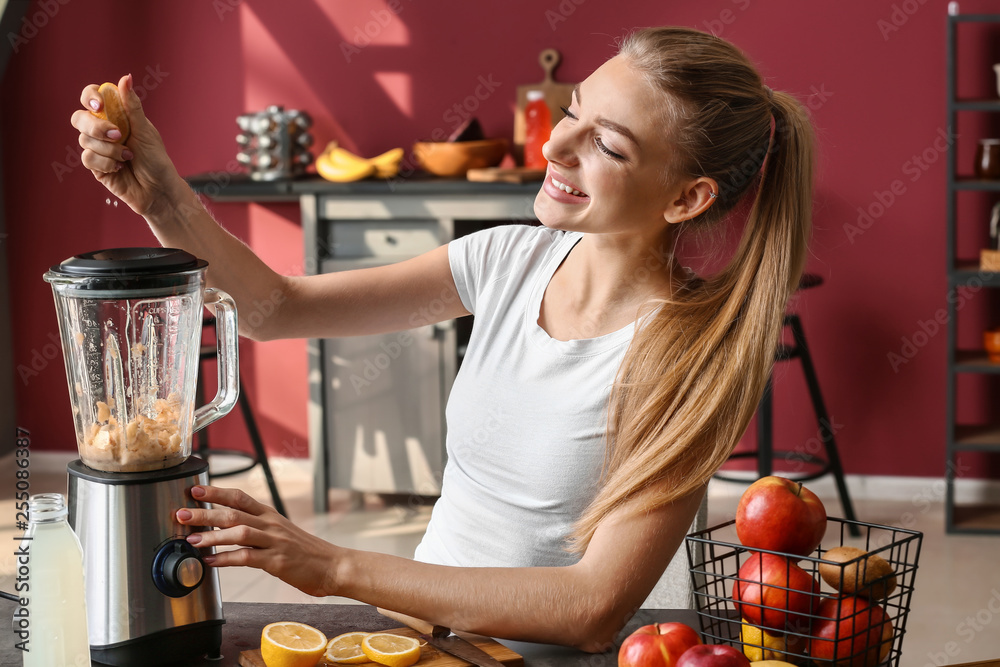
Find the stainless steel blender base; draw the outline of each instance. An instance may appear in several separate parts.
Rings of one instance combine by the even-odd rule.
[[[207,462],[193,456],[182,464],[165,470],[136,473],[112,473],[93,470],[78,460],[69,464],[69,519],[81,542],[84,554],[89,634],[93,657],[98,662],[111,665],[160,664],[208,654],[217,655],[221,644],[221,626],[224,622],[217,571],[202,564],[200,556],[214,553],[214,549],[198,550],[185,543],[185,536],[197,530],[175,522],[176,509],[202,506],[190,497],[191,486],[208,483]]]

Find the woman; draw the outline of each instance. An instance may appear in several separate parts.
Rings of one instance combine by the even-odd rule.
[[[107,188],[145,218],[162,244],[185,249],[210,262],[209,281],[244,304],[282,290],[281,310],[255,328],[241,321],[241,333],[252,338],[353,336],[406,329],[413,310],[434,301],[445,305],[440,321],[475,313],[475,330],[448,405],[448,461],[440,498],[415,560],[343,549],[307,534],[240,491],[204,487],[192,492],[216,509],[178,511],[181,523],[219,528],[188,537],[199,546],[239,545],[214,557],[214,566],[256,566],[313,595],[341,595],[459,629],[500,637],[572,645],[589,651],[604,649],[647,595],[685,535],[712,474],[730,454],[754,412],[772,363],[787,299],[802,270],[810,222],[813,138],[805,110],[789,95],[768,89],[746,57],[723,39],[682,27],[640,30],[625,41],[619,53],[582,82],[544,149],[550,169],[534,205],[543,227],[509,226],[480,232],[394,266],[307,277],[279,276],[215,223],[173,168],[127,77],[121,83],[133,130],[127,146],[112,143],[118,129],[82,110],[74,113],[85,164]],[[672,251],[682,230],[717,223],[734,211],[749,211],[740,245],[724,269],[703,278],[683,269]],[[81,99],[86,110],[100,108],[95,86],[87,86]],[[489,407],[499,416],[490,428],[482,428]]]

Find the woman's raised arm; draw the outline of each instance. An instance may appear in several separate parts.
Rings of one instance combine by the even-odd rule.
[[[288,277],[274,272],[245,245],[216,222],[174,167],[156,128],[145,116],[139,99],[134,90],[130,74],[120,79],[119,88],[132,130],[123,144],[120,129],[90,112],[103,108],[97,84],[85,87],[80,98],[84,108],[73,113],[72,123],[79,132],[83,163],[113,195],[145,218],[159,242],[166,247],[180,248],[208,262],[207,283],[231,294],[239,310],[241,335],[258,340],[299,337],[336,337],[389,332],[437,322],[468,314],[457,293],[444,246],[395,265],[307,277]]]

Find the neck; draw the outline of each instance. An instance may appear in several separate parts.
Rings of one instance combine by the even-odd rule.
[[[603,234],[586,234],[557,269],[545,291],[537,323],[551,336],[559,340],[590,338],[616,331],[636,320],[644,303],[653,295],[669,295],[672,283],[679,282],[681,270],[673,262],[671,251],[673,238],[668,235],[639,242],[637,238]]]
[[[636,308],[652,296],[669,294],[671,286],[680,276],[680,269],[673,260],[673,236],[669,230],[655,236],[645,237],[605,234],[585,234],[558,271],[568,299],[581,308],[602,310],[621,308]]]

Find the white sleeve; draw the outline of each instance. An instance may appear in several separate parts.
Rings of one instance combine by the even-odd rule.
[[[478,298],[483,289],[510,272],[513,260],[518,257],[517,246],[528,236],[538,233],[539,227],[525,224],[509,224],[478,231],[449,242],[448,251],[449,262],[457,289],[463,304],[470,313],[476,314]]]

